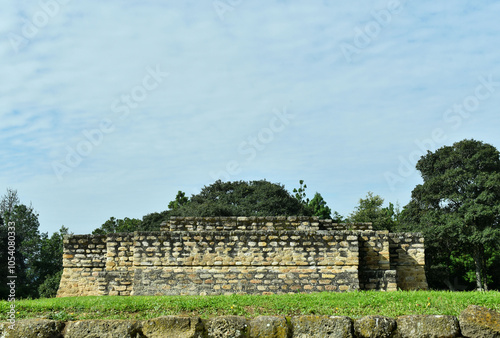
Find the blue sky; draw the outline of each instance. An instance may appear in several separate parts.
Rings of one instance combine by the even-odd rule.
[[[290,191],[305,179],[309,198],[319,191],[332,209],[347,216],[370,190],[390,202],[404,206],[410,199],[412,189],[422,181],[414,165],[423,153],[470,137],[500,147],[500,63],[499,25],[500,3],[493,1],[416,2],[406,1],[259,1],[239,0],[162,2],[158,1],[94,1],[44,0],[8,2],[1,7],[0,29],[0,194],[8,187],[17,189],[23,203],[32,204],[39,214],[42,231],[55,232],[64,224],[74,233],[89,233],[112,216],[140,218],[147,213],[163,211],[180,189],[190,195],[219,178],[227,180],[266,180],[283,184]]]

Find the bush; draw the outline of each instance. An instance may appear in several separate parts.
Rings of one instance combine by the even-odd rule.
[[[52,298],[56,296],[59,286],[61,278],[63,272],[62,270],[60,271],[55,273],[55,274],[47,276],[43,283],[39,286],[38,290],[39,292],[39,296],[42,298]]]

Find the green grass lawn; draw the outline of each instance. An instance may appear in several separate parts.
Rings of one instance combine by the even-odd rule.
[[[199,316],[203,318],[226,315],[238,315],[250,318],[262,315],[282,315],[286,316],[315,314],[320,315],[339,315],[357,318],[367,315],[381,315],[391,317],[414,314],[451,315],[457,316],[470,304],[488,307],[500,312],[500,292],[461,292],[427,291],[372,292],[358,291],[360,292],[268,295],[192,296],[121,296],[81,297],[22,300],[16,302],[17,319],[28,318],[43,318],[61,320],[104,319],[145,319],[168,315],[178,315]],[[10,302],[0,300],[0,321],[5,321]]]

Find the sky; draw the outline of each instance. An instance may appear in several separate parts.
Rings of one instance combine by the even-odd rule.
[[[500,24],[500,3],[495,1],[326,1],[308,0],[120,1],[22,0],[3,3],[0,20],[0,195],[8,188],[16,189],[23,204],[31,204],[39,215],[40,231],[52,233],[65,226],[75,234],[89,233],[110,218],[142,218],[145,214],[164,211],[180,189],[190,196],[219,179],[233,181],[265,180],[284,185],[290,192],[304,179],[309,199],[318,191],[332,209],[347,217],[370,191],[401,207],[410,201],[412,189],[423,181],[414,165],[423,154],[465,139],[476,139],[500,148]]]

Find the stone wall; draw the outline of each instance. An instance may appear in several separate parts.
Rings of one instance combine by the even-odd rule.
[[[97,286],[97,278],[100,272],[104,271],[106,267],[107,243],[107,238],[103,235],[74,235],[65,237],[63,242],[64,246],[63,261],[64,270],[61,279],[61,284],[63,288],[59,290],[66,295],[100,295]]]
[[[251,319],[237,316],[228,316],[203,319],[195,317],[168,316],[143,320],[87,320],[66,322],[43,319],[27,319],[12,323],[0,323],[0,337],[50,337],[83,338],[146,337],[150,338],[181,337],[214,337],[250,338],[254,337],[267,338],[285,338],[306,337],[314,338],[337,337],[341,338],[390,337],[410,338],[421,337],[500,337],[500,313],[487,308],[471,305],[461,313],[459,317],[444,315],[410,315],[393,318],[375,315],[354,319],[343,316],[329,316],[311,315],[287,317],[281,316],[263,316]]]
[[[391,268],[397,271],[397,283],[400,288],[404,290],[421,289],[427,289],[427,283],[425,273],[425,264],[424,239],[422,235],[417,233],[394,233],[389,235]]]
[[[417,234],[391,234],[386,231],[373,231],[370,224],[337,224],[329,220],[320,220],[316,217],[174,217],[162,225],[162,231],[109,234],[105,236],[82,235],[64,237],[64,270],[57,296],[100,295],[148,295],[163,294],[172,295],[187,294],[276,293],[299,292],[371,290],[427,289],[423,269],[424,248],[422,238]]]

